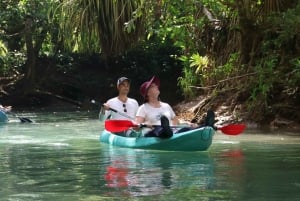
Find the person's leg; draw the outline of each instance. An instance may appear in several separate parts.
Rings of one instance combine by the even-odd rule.
[[[163,132],[163,128],[160,126],[155,126],[152,130],[145,134],[145,137],[160,137],[160,133]]]
[[[207,111],[207,115],[205,119],[205,126],[209,126],[214,128],[215,119],[215,115],[214,111],[210,109],[210,110]]]
[[[180,133],[189,131],[194,129],[195,128],[188,127],[184,127],[180,129],[175,133]]]
[[[164,138],[169,138],[173,136],[173,132],[171,128],[170,127],[168,118],[166,116],[162,116],[161,119],[161,125],[163,129],[162,130],[160,133],[159,137]]]

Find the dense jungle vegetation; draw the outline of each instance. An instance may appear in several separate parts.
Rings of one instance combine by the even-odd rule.
[[[300,97],[299,93],[300,75],[300,0],[151,0],[1,0],[0,5],[0,95],[2,105],[12,105],[16,108],[35,108],[49,106],[60,100],[84,108],[93,97],[101,102],[116,94],[115,83],[119,76],[129,76],[132,80],[131,96],[141,101],[139,93],[139,84],[156,74],[161,80],[162,99],[174,105],[182,102],[197,101],[193,108],[177,107],[182,117],[199,121],[203,113],[209,108],[215,109],[220,114],[231,116],[231,120],[238,121],[242,120],[277,127],[295,127],[300,121],[299,107]]]

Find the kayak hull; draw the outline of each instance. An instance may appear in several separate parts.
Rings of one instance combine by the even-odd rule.
[[[163,150],[170,151],[205,151],[209,148],[212,143],[212,139],[215,132],[212,127],[204,127],[196,129],[180,133],[175,134],[170,138],[164,139],[156,137],[126,137],[114,134],[106,130],[103,131],[100,136],[100,142],[106,143],[114,146],[131,148],[140,149]]]
[[[6,123],[8,120],[8,118],[5,112],[1,110],[0,111],[0,123]]]

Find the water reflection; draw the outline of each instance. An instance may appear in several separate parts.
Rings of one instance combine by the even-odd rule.
[[[222,150],[216,158],[218,162],[218,165],[216,169],[216,174],[219,179],[218,180],[218,185],[221,189],[222,188],[226,187],[234,189],[231,193],[236,196],[243,191],[244,186],[248,184],[244,183],[247,179],[246,180],[247,170],[245,156],[243,152],[240,148],[232,148],[234,149],[230,149]]]
[[[108,189],[108,194],[113,195],[120,194],[130,196],[144,196],[164,194],[173,189],[180,188],[190,188],[194,187],[202,190],[211,188],[214,184],[214,162],[207,152],[196,152],[192,153],[180,152],[167,152],[151,151],[122,148],[107,146],[108,148],[101,157],[107,158],[105,169],[103,176],[105,184]]]
[[[105,181],[106,181],[108,186],[111,187],[127,187],[128,185],[127,176],[128,178],[128,168],[122,168],[115,166],[109,166],[106,168]]]
[[[228,174],[230,174],[232,178],[237,179],[241,178],[246,174],[245,165],[245,157],[243,151],[240,149],[234,149],[232,150],[227,150],[223,151],[220,153],[220,157],[225,159],[224,161],[226,165],[228,168]]]

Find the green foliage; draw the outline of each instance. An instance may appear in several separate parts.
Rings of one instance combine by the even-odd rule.
[[[195,75],[195,69],[191,66],[191,61],[188,57],[184,56],[181,56],[179,59],[183,62],[184,66],[183,67],[183,76],[178,78],[178,84],[181,88],[186,98],[191,98],[195,96],[196,95],[196,91],[192,88],[192,86],[196,86],[199,83],[200,79],[199,81],[200,76]],[[193,61],[192,63],[193,67],[197,65],[197,61]],[[198,56],[193,56],[196,57]],[[197,71],[198,67],[196,70]]]
[[[13,50],[18,50],[22,47],[23,43],[20,39],[21,39],[20,35],[20,31],[24,28],[23,21],[24,14],[22,10],[19,6],[18,3],[20,2],[16,1],[2,0],[4,1],[0,1],[0,31],[1,29],[0,40],[1,40],[7,44],[7,47],[8,51]]]
[[[13,74],[15,69],[17,71],[22,71],[24,65],[26,60],[26,55],[21,53],[22,52],[14,51],[9,51],[11,52],[7,52],[7,54],[0,59],[1,68],[0,69],[0,74],[3,76],[8,76]],[[1,65],[1,61],[2,59],[3,63]]]
[[[5,45],[4,45],[2,41],[0,41],[0,56],[2,57],[6,55],[7,53],[7,49]]]
[[[289,44],[289,41],[293,41],[294,37],[299,34],[300,22],[300,14],[299,16],[300,10],[300,4],[298,4],[295,8],[287,10],[286,12],[275,15],[269,18],[269,22],[272,26],[272,29],[276,28],[278,35],[274,43],[279,47]]]
[[[293,89],[297,89],[299,87],[300,79],[300,57],[296,58],[295,58],[290,61],[292,69],[292,71],[288,73],[287,77],[288,85],[289,86]]]
[[[129,50],[125,54],[113,58],[113,61],[122,67],[122,72],[117,72],[119,73],[134,76],[136,80],[142,82],[150,76],[155,75],[159,76],[161,80],[166,80],[166,85],[173,84],[167,81],[173,77],[177,78],[181,71],[181,63],[177,61],[177,58],[180,53],[179,49],[174,47],[171,41],[167,39],[163,42],[158,39],[160,38],[151,38],[151,40],[146,41]]]
[[[84,52],[88,53],[101,52],[108,56],[117,54],[125,50],[138,40],[143,30],[142,6],[140,6],[143,1],[135,0],[130,0],[126,1],[120,0],[104,0],[100,1],[96,0],[77,0],[79,1],[65,0],[53,11],[55,18],[59,23],[60,31],[60,37],[63,39],[66,49],[76,52]]]
[[[296,40],[298,36],[299,38],[300,20],[300,4],[298,4],[295,8],[291,9],[289,9],[285,12],[281,13],[275,13],[269,17],[266,23],[267,23],[267,27],[264,31],[264,44],[263,48],[264,51],[268,50],[281,49],[287,51],[292,51],[294,50],[293,46],[298,42]]]
[[[7,44],[7,53],[4,59],[2,58],[3,63],[2,66],[2,73],[7,74],[16,72],[23,73],[29,72],[24,68],[27,57],[29,48],[27,46],[25,36],[27,33],[27,43],[32,43],[33,47],[32,52],[37,55],[53,55],[56,45],[53,40],[57,34],[55,27],[58,27],[54,24],[49,24],[48,17],[48,9],[59,2],[59,0],[29,0],[11,1],[5,0],[0,2],[0,14],[1,20],[0,25],[0,29],[3,34],[0,35],[0,39]],[[29,19],[33,22],[25,29],[25,25]],[[34,68],[34,66],[28,66]],[[35,70],[31,70],[33,73]]]
[[[12,69],[20,69],[24,64],[26,59],[25,55],[20,53],[21,52],[13,51],[8,51],[8,50],[4,44],[4,43],[0,41],[0,75],[3,76],[8,76],[12,74],[10,73],[13,73]]]
[[[234,70],[238,71],[238,64],[240,56],[240,53],[231,53],[229,57],[229,60],[225,64],[220,66],[216,68],[214,73],[217,79],[223,79],[231,75],[233,75]]]
[[[225,78],[231,75],[236,71],[238,71],[237,64],[238,63],[240,54],[238,53],[232,53],[227,63],[223,65],[213,69],[212,60],[206,56],[201,56],[198,54],[194,54],[189,58],[185,56],[181,56],[180,59],[184,64],[183,69],[183,77],[179,77],[179,84],[183,90],[185,97],[189,98],[193,97],[197,94],[193,88],[193,87],[198,86],[202,86],[204,87],[209,85],[213,85],[212,80],[217,79],[215,80],[220,80]]]
[[[5,63],[6,58],[5,58],[7,53],[7,49],[5,45],[1,42],[1,39],[0,41],[0,67],[1,65],[0,71],[4,71],[5,67],[4,66],[6,62]]]
[[[190,66],[195,68],[195,73],[197,74],[204,75],[205,77],[205,72],[207,72],[208,64],[209,64],[209,60],[207,56],[201,56],[198,54],[193,54],[191,57],[190,62],[191,60],[191,62]]]
[[[295,8],[289,9],[285,12],[277,13],[273,13],[268,19],[266,28],[263,34],[264,39],[261,41],[260,56],[257,60],[255,67],[255,72],[257,72],[257,76],[252,79],[252,82],[248,83],[248,87],[251,86],[251,95],[249,101],[250,109],[258,106],[265,109],[270,107],[271,100],[275,93],[283,94],[287,91],[293,91],[294,94],[298,89],[300,81],[299,65],[300,65],[299,57],[297,51],[297,46],[300,46],[298,39],[300,36],[299,27],[300,19],[299,15],[300,9],[300,3]],[[290,94],[286,94],[287,97]]]
[[[277,72],[275,68],[278,64],[278,57],[275,55],[271,55],[267,58],[260,59],[260,63],[256,65],[256,70],[258,77],[253,78],[253,84],[251,94],[249,101],[258,103],[262,104],[265,108],[269,106],[268,103],[270,95],[275,83],[276,82],[278,81],[278,76]]]
[[[196,90],[193,88],[196,86],[203,86],[207,80],[209,76],[209,58],[206,56],[201,56],[198,54],[194,54],[189,58],[186,56],[181,56],[179,59],[184,63],[183,70],[183,76],[178,79],[178,83],[179,85],[182,89],[186,98],[191,98],[197,95]]]
[[[186,53],[185,55],[188,56],[187,54],[191,54],[200,48],[201,44],[196,42],[198,42],[198,33],[203,25],[203,20],[200,18],[198,18],[199,13],[199,9],[197,6],[197,2],[193,0],[181,1],[166,0],[162,2],[161,9],[161,15],[159,19],[153,17],[148,26],[148,38],[154,36],[158,36],[163,40],[167,38],[173,40],[174,46],[182,49]]]

